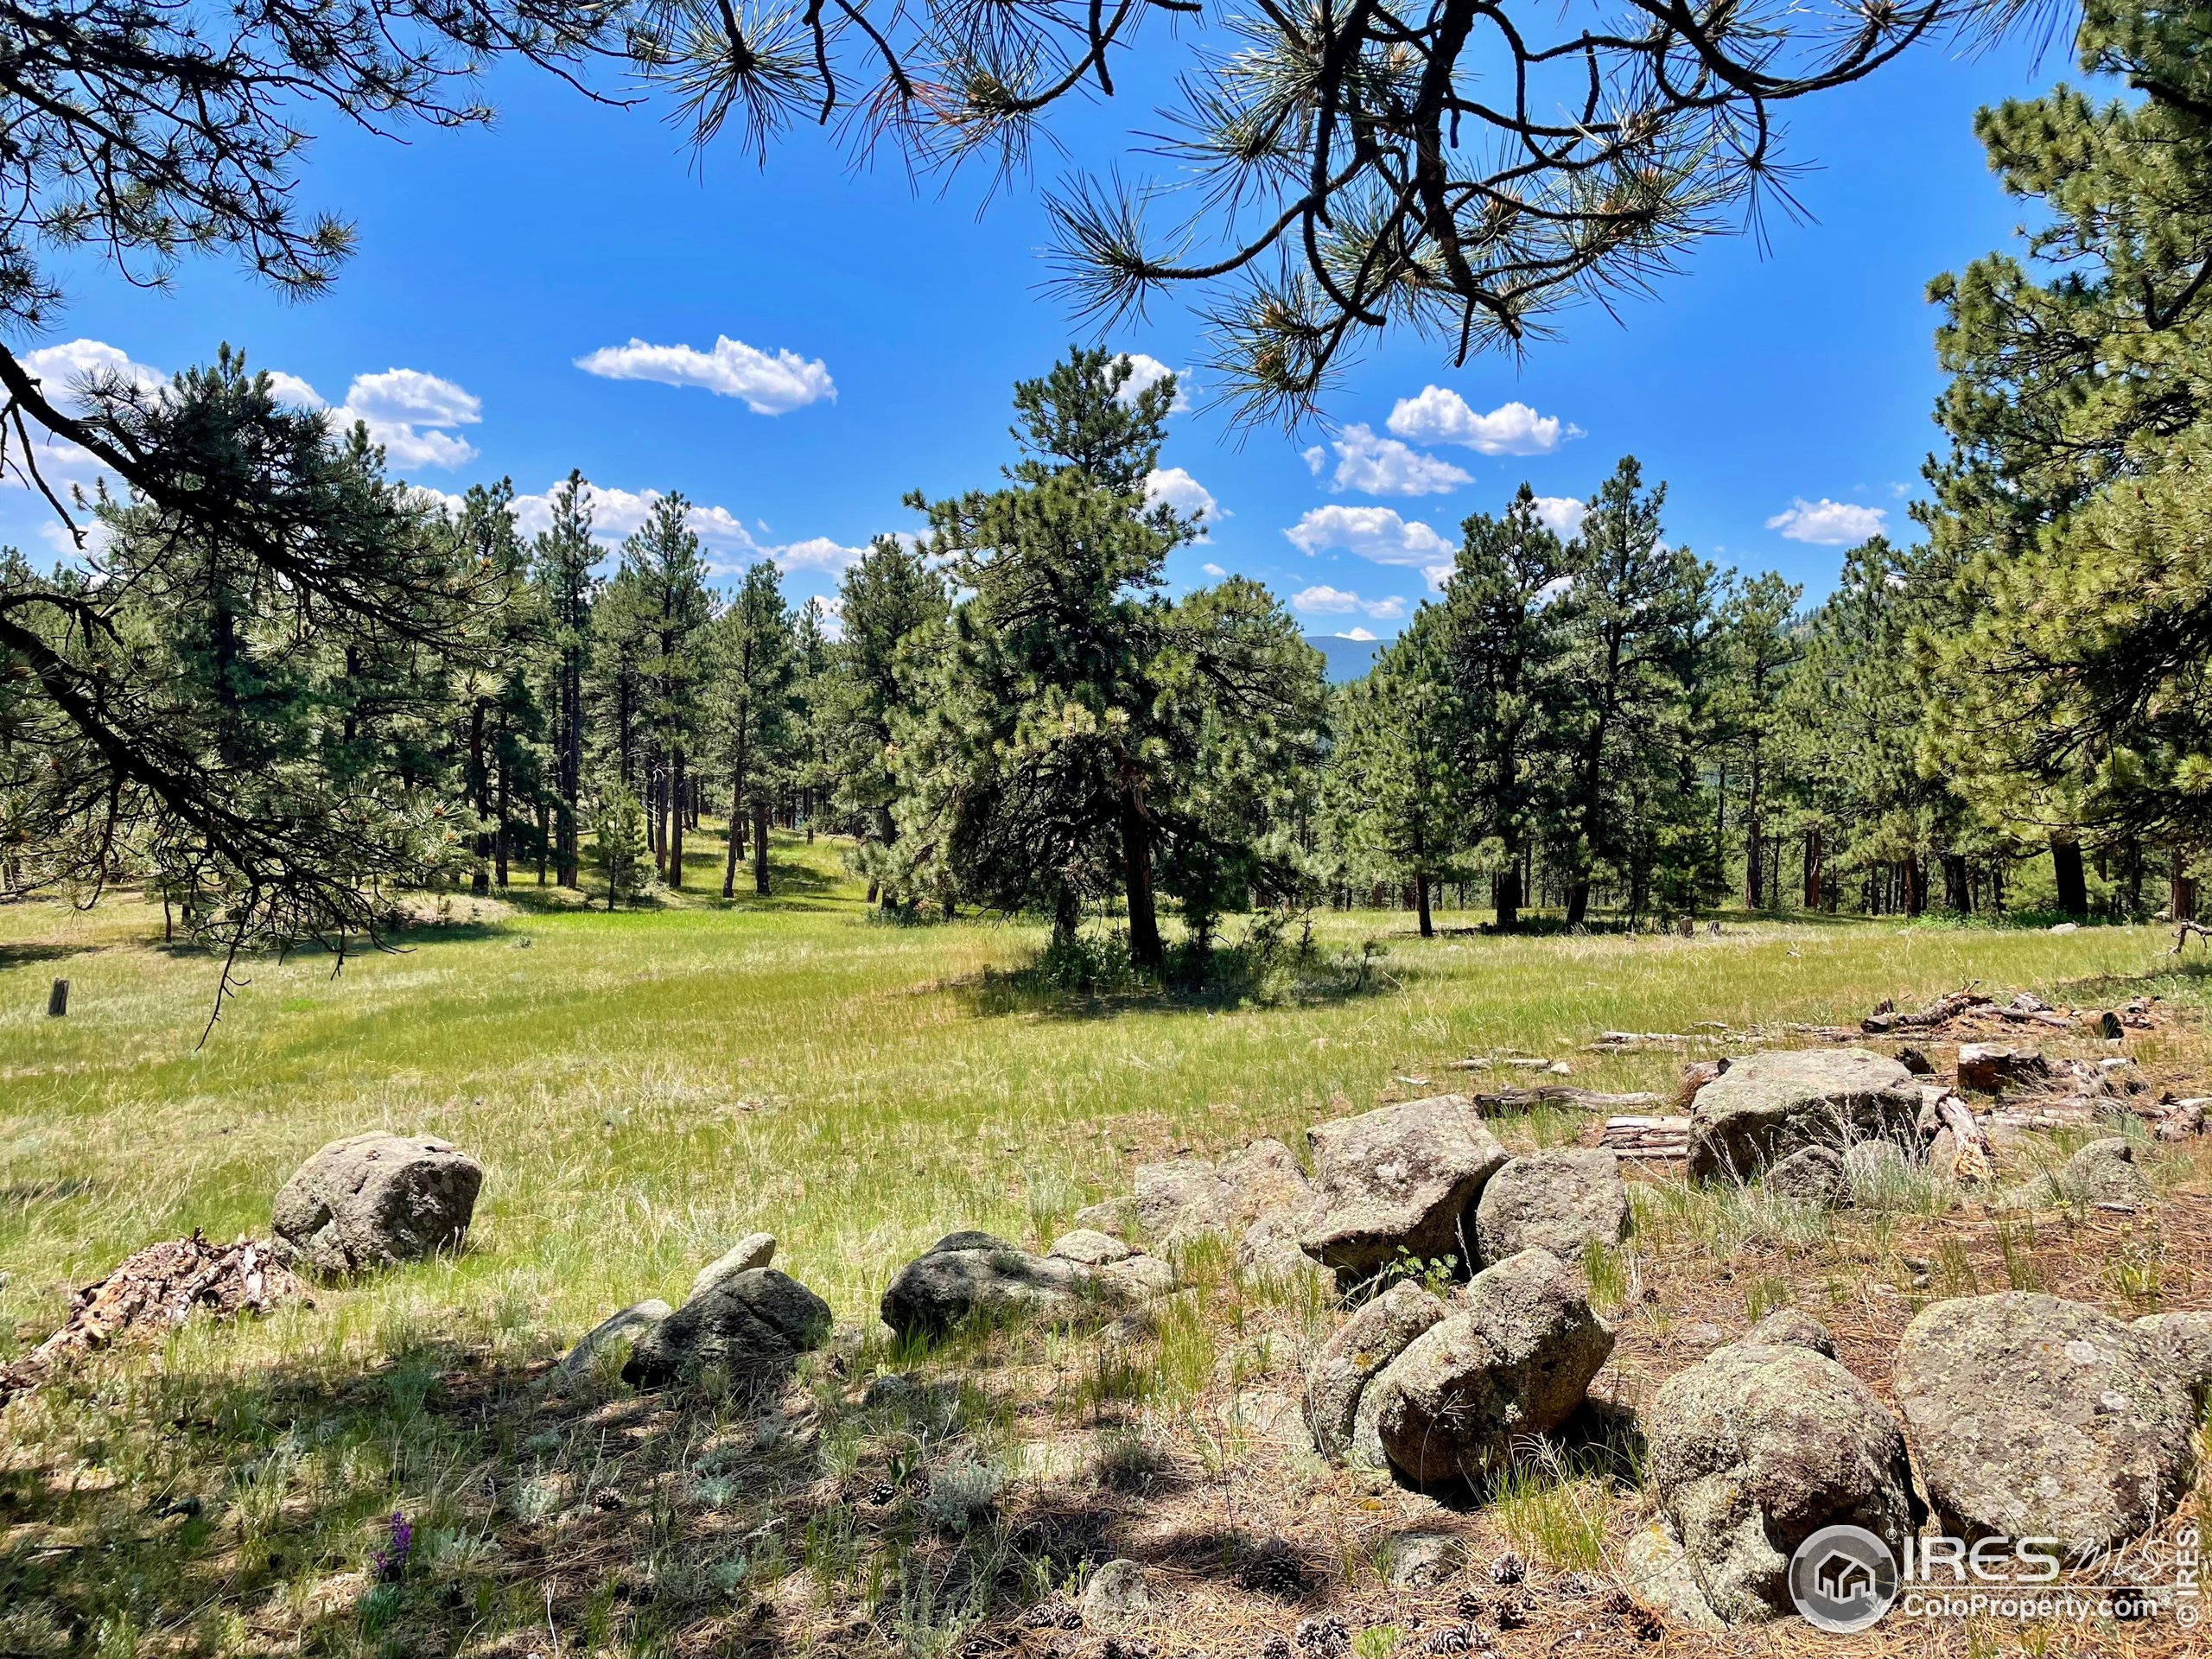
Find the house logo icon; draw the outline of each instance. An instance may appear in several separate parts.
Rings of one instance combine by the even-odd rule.
[[[1823,1529],[1809,1535],[1794,1553],[1787,1576],[1792,1599],[1801,1615],[1815,1627],[1836,1633],[1852,1633],[1870,1628],[1887,1612],[1899,1593],[1899,1570],[1894,1552],[1880,1537],[1862,1528],[1843,1524]]]

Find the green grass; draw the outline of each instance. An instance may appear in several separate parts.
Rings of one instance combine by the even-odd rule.
[[[0,1446],[0,1654],[520,1654],[697,1652],[949,1654],[1004,1586],[1077,1587],[1090,1554],[1010,1517],[1085,1482],[1084,1504],[1229,1503],[1241,1463],[1275,1436],[1224,1409],[1243,1388],[1294,1389],[1300,1356],[1327,1323],[1312,1284],[1248,1285],[1217,1243],[1180,1253],[1188,1294],[1124,1349],[1072,1332],[960,1332],[927,1355],[874,1342],[849,1366],[811,1369],[806,1401],[774,1407],[717,1388],[640,1400],[603,1375],[556,1408],[538,1384],[542,1363],[613,1308],[652,1294],[679,1300],[696,1268],[756,1228],[779,1235],[779,1262],[863,1324],[896,1267],[945,1230],[974,1225],[1040,1243],[1145,1158],[1223,1149],[1409,1092],[1466,1084],[1446,1063],[1471,1053],[1563,1056],[1589,1088],[1672,1088],[1679,1055],[1583,1053],[1596,1032],[1853,1019],[1882,995],[1910,1002],[1970,979],[2100,1000],[2167,963],[2152,930],[2043,933],[1739,920],[1720,938],[1410,938],[1402,914],[1321,915],[1316,948],[1337,963],[1388,937],[1368,981],[1324,970],[1300,993],[1054,996],[1033,987],[1038,930],[982,921],[902,927],[871,918],[830,842],[777,842],[777,897],[721,902],[714,846],[694,844],[690,894],[613,916],[525,887],[496,906],[458,896],[398,954],[262,963],[200,1048],[215,965],[158,944],[158,913],[132,902],[0,910],[0,1357],[53,1326],[73,1289],[160,1237],[264,1230],[274,1191],[325,1140],[378,1126],[442,1134],[479,1156],[489,1173],[467,1251],[344,1288],[246,1329],[188,1325],[160,1347],[58,1379],[10,1408]],[[1637,1238],[1591,1266],[1608,1305],[1647,1285],[1650,1249],[1722,1259],[1758,1241],[1831,1251],[1831,1218],[1760,1189],[1637,1186]],[[1523,1471],[1495,1494],[1497,1521],[1525,1552],[1561,1567],[1595,1564],[1624,1476],[1563,1466]],[[1571,1139],[1580,1115],[1548,1109],[1500,1125],[1516,1145]],[[370,1581],[398,1510],[415,1530],[403,1582]],[[2133,1044],[2140,1058],[2194,1058],[2192,1028]],[[927,1382],[873,1402],[868,1372],[894,1363]],[[47,982],[73,980],[70,1015],[44,1017]],[[2148,1298],[2162,1264],[2146,1255],[2122,1290]],[[2158,982],[2176,1000],[2202,1001],[2192,975]],[[1748,1287],[1747,1316],[1780,1294],[1763,1279]]]

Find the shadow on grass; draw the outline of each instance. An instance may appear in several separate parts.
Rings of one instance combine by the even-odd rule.
[[[1129,1014],[1160,1013],[1199,1015],[1257,1007],[1316,1007],[1340,1006],[1396,994],[1421,978],[1419,971],[1397,964],[1369,963],[1363,974],[1357,963],[1268,980],[1232,973],[1195,985],[1141,982],[1114,989],[1084,990],[1055,987],[1032,968],[1004,971],[988,969],[975,978],[928,987],[931,991],[950,989],[965,999],[971,1016],[981,1018],[1031,1015],[1066,1021],[1109,1020]]]
[[[0,971],[65,959],[100,949],[97,945],[87,944],[13,943],[0,945]]]

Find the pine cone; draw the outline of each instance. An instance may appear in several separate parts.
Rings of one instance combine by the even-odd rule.
[[[1332,1615],[1322,1615],[1305,1619],[1298,1627],[1296,1639],[1299,1647],[1319,1659],[1334,1659],[1348,1651],[1350,1643],[1349,1631],[1342,1620]]]
[[[1527,1576],[1527,1563],[1516,1553],[1509,1551],[1503,1554],[1492,1564],[1490,1575],[1493,1582],[1500,1586],[1513,1586],[1523,1582]]]

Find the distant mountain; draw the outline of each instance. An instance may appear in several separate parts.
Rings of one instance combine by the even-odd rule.
[[[1326,661],[1326,678],[1334,684],[1361,678],[1370,671],[1383,640],[1356,640],[1338,636],[1306,636],[1306,644],[1321,652]]]

